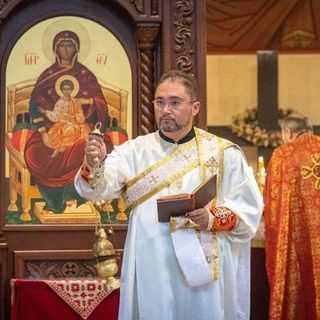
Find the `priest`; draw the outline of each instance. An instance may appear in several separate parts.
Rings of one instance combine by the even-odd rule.
[[[269,320],[276,320],[313,320],[320,319],[320,306],[319,302],[320,290],[320,266],[319,262],[320,254],[319,232],[320,228],[319,212],[320,208],[320,138],[312,133],[312,128],[307,118],[300,115],[293,114],[281,121],[281,127],[284,144],[275,150],[269,162],[265,190],[265,233],[267,272],[270,290],[270,301]]]
[[[151,319],[156,320],[205,320],[209,319],[224,320],[249,319],[250,259],[250,241],[257,229],[262,211],[262,199],[253,175],[239,147],[228,141],[193,126],[193,121],[200,108],[195,81],[191,76],[180,71],[172,70],[162,76],[155,91],[154,110],[158,131],[129,141],[115,148],[111,153],[107,154],[105,145],[101,139],[94,134],[90,137],[86,147],[84,163],[75,180],[76,189],[84,197],[93,201],[113,199],[122,196],[131,210],[124,253],[121,277],[121,291],[119,320]],[[213,175],[218,175],[217,196],[204,207],[187,213],[184,217],[171,218],[171,223],[158,222],[157,199],[163,196],[190,192]]]

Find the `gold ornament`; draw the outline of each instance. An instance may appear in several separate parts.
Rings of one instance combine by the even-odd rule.
[[[314,187],[318,190],[320,190],[320,155],[319,153],[315,153],[315,154],[311,156],[312,164],[313,165],[307,166],[303,166],[301,170],[301,172],[303,179],[307,179],[312,178],[314,181]]]
[[[117,215],[116,214],[116,219],[119,221],[123,222],[128,220],[127,216],[125,212],[126,206],[126,204],[123,198],[121,197],[120,197],[117,202],[118,203],[118,207],[119,211]]]
[[[262,194],[264,191],[264,189],[266,177],[266,172],[264,162],[264,160],[262,156],[260,156],[258,157],[257,174],[257,178],[258,186]]]
[[[94,206],[97,212],[98,219],[95,231],[96,239],[93,245],[93,252],[96,257],[97,261],[96,265],[97,275],[101,278],[106,279],[108,285],[115,289],[120,287],[120,281],[115,276],[119,270],[117,262],[117,258],[118,256],[111,241],[109,240],[106,232],[101,223],[101,212],[106,203],[105,201],[99,201],[98,203],[94,203]],[[108,211],[109,226],[108,233],[111,237],[113,234],[113,230],[111,225],[111,221],[110,216]]]
[[[96,230],[96,241],[93,246],[94,254],[98,257],[103,257],[114,256],[115,252],[114,248],[112,244],[108,239],[104,228],[100,227]]]
[[[112,201],[108,200],[110,201],[106,201],[104,205],[102,207],[103,211],[105,211],[109,213],[111,212],[115,212],[114,211],[112,204]]]

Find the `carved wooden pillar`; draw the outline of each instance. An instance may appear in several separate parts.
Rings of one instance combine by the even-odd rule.
[[[133,4],[137,12],[141,14],[145,14],[145,7],[144,0],[130,0],[130,3]]]
[[[258,51],[257,53],[258,71],[257,69],[258,81],[258,102],[257,117],[259,125],[268,130],[273,130],[278,128],[278,56],[276,51]]]
[[[194,26],[194,22],[192,17],[194,9],[194,2],[191,0],[187,1],[176,1],[174,6],[175,18],[174,24],[175,34],[174,38],[175,42],[174,50],[175,54],[175,66],[179,69],[183,71],[188,72],[195,73],[195,57],[193,48],[195,40],[195,35],[193,31]]]
[[[206,127],[206,22],[206,1],[186,0],[176,0],[174,1],[163,1],[163,36],[162,40],[163,44],[162,51],[165,72],[166,71],[173,68],[182,70],[188,73],[192,73],[196,78],[198,83],[198,95],[202,106],[197,121],[197,125],[201,127]]]
[[[139,24],[137,30],[139,57],[140,80],[139,87],[140,96],[138,97],[140,106],[137,117],[139,134],[146,134],[154,131],[154,112],[152,103],[154,95],[154,86],[155,80],[154,76],[155,72],[155,61],[156,41],[159,31],[159,25]]]
[[[159,4],[160,0],[151,0],[151,6],[150,4],[151,10],[151,15],[153,16],[157,16],[159,13]]]
[[[0,0],[0,10],[4,7],[7,1],[5,0]]]
[[[0,320],[5,319],[4,313],[4,309],[5,303],[3,302],[7,299],[5,299],[5,286],[8,278],[7,271],[7,244],[3,242],[2,243],[2,239],[0,239],[0,302],[1,300],[0,307]]]

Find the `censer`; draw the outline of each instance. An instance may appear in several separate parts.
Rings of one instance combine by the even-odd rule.
[[[114,288],[120,288],[120,281],[115,276],[119,270],[118,266],[117,261],[118,256],[111,241],[108,239],[108,235],[113,236],[113,230],[110,224],[110,214],[107,212],[109,222],[109,226],[106,231],[103,227],[101,221],[101,214],[102,208],[105,202],[103,201],[94,203],[94,206],[97,212],[98,221],[95,227],[95,231],[96,239],[93,246],[93,251],[96,258],[96,269],[98,277],[107,280],[107,284]]]
[[[107,231],[103,228],[101,220],[101,213],[106,202],[104,201],[97,201],[92,203],[93,204],[97,214],[97,222],[95,228],[95,234],[96,238],[93,247],[93,251],[96,258],[96,268],[98,277],[102,278],[107,280],[107,285],[108,285],[115,289],[120,287],[120,281],[115,276],[119,270],[117,262],[118,255],[116,253],[114,247],[112,243],[108,238],[108,234],[113,238],[113,228],[112,230],[110,215],[108,211],[105,213],[107,214],[109,227],[108,227]],[[95,126],[94,130],[89,134],[93,135],[97,135],[105,141],[103,133],[100,131],[101,127],[101,123],[99,121]],[[107,153],[111,152],[113,147],[110,141],[107,145]],[[101,178],[100,176],[96,176],[97,179]],[[89,177],[94,181],[93,177]]]

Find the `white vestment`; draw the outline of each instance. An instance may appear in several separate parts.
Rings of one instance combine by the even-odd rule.
[[[238,147],[232,146],[224,149],[223,176],[216,205],[230,208],[240,219],[234,231],[217,233],[220,256],[219,264],[220,274],[218,279],[199,287],[188,286],[179,267],[173,246],[168,223],[158,223],[156,199],[164,195],[191,192],[201,183],[200,167],[196,167],[134,208],[130,215],[121,275],[121,291],[119,319],[124,320],[248,320],[250,305],[250,241],[257,229],[262,212],[262,199],[252,172]],[[84,197],[93,200],[118,198],[124,185],[143,171],[181,146],[164,140],[155,132],[129,141],[115,148],[105,161],[105,180],[93,189],[78,174],[75,181],[76,190]],[[194,139],[185,143],[197,143]]]

